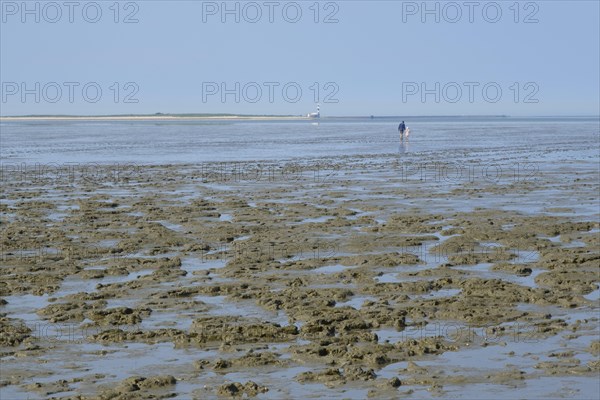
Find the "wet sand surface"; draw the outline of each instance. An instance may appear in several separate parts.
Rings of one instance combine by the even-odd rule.
[[[594,157],[556,161],[556,154],[519,147],[495,155],[483,150],[431,152],[411,158],[395,153],[377,155],[230,163],[131,165],[116,175],[5,174],[2,198],[2,272],[0,310],[1,398],[85,398],[112,399],[254,397],[262,399],[301,398],[594,398],[599,391],[600,229],[598,209],[598,166]]]

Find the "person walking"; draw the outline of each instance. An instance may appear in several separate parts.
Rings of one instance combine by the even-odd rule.
[[[401,140],[405,139],[404,138],[404,134],[406,130],[406,126],[404,121],[403,121],[399,124],[398,129],[400,136]]]

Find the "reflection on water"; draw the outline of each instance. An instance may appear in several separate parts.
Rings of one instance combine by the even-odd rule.
[[[400,154],[403,154],[408,152],[409,150],[409,140],[407,139],[403,139],[405,140],[400,140],[399,151]]]

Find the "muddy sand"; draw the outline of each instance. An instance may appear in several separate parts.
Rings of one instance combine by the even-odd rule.
[[[359,156],[308,160],[298,163],[245,164],[244,172],[219,165],[135,165],[135,173],[96,176],[7,174],[4,178],[1,211],[2,272],[0,310],[1,398],[121,399],[170,398],[505,398],[588,398],[598,394],[599,353],[600,259],[597,170],[593,167],[540,165],[521,174],[508,173],[512,161],[506,159],[505,175],[492,178],[449,179],[448,175],[410,174],[394,154],[374,161]]]

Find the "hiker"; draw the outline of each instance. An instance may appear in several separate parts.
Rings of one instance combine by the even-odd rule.
[[[406,126],[404,121],[403,121],[399,124],[398,128],[398,132],[399,130],[401,140],[403,140],[405,131],[406,131]]]

